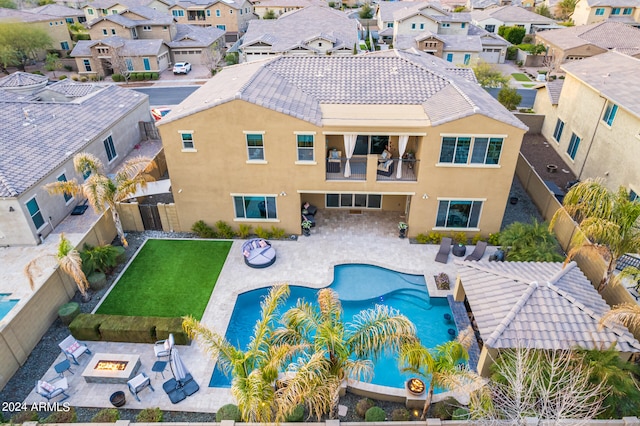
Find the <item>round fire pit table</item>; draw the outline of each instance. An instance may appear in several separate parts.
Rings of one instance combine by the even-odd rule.
[[[425,392],[426,388],[424,381],[418,378],[411,378],[406,382],[407,389],[411,394],[415,396],[419,396],[423,394]]]
[[[110,400],[111,404],[115,407],[121,407],[125,405],[126,401],[125,393],[122,391],[117,391],[110,396]]]
[[[457,257],[463,257],[466,253],[466,246],[463,244],[456,244],[452,246],[452,254]]]

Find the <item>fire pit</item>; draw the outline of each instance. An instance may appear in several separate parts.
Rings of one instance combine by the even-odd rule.
[[[417,396],[422,395],[425,391],[426,387],[424,382],[421,379],[417,378],[412,378],[407,381],[407,388],[410,393],[415,396]]]
[[[96,353],[89,362],[82,375],[87,383],[127,383],[130,379],[134,377],[137,372],[140,365],[140,360],[139,355]]]

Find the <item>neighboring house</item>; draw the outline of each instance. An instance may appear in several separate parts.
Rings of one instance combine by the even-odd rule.
[[[267,56],[286,55],[304,56],[333,55],[341,56],[354,54],[354,46],[358,46],[358,38],[359,24],[357,20],[348,18],[346,14],[332,8],[317,6],[311,6],[283,14],[278,19],[268,20],[254,20],[250,22],[246,33],[239,48],[243,62],[262,59]],[[356,47],[358,53],[360,48]]]
[[[607,52],[582,60],[564,64],[565,79],[548,83],[547,87],[539,89],[534,106],[535,111],[546,116],[541,132],[552,147],[565,159],[568,166],[579,179],[601,177],[608,189],[615,190],[622,186],[628,189],[634,199],[640,192],[640,169],[637,162],[640,157],[640,87],[637,83],[640,60],[617,52]]]
[[[80,10],[56,4],[48,4],[46,5],[30,9],[23,9],[23,11],[32,13],[58,17],[64,19],[67,24],[82,23],[87,22],[84,13]]]
[[[51,49],[59,52],[61,57],[66,55],[73,46],[68,28],[64,18],[56,16],[48,15],[41,13],[33,13],[25,11],[12,9],[0,8],[0,23],[15,22],[20,22],[40,29],[44,31],[51,37],[52,41]],[[36,53],[37,58],[41,60],[46,57],[46,49]]]
[[[98,40],[79,40],[70,55],[75,59],[79,74],[95,79],[116,73],[121,75],[125,72],[153,72],[160,73],[169,67],[170,57],[168,45],[160,39],[142,39],[134,40],[126,39],[116,36]]]
[[[535,32],[533,26],[537,29],[543,29],[546,27],[554,27],[557,25],[555,20],[540,15],[517,6],[503,6],[499,7],[493,7],[482,10],[475,10],[471,11],[471,17],[474,24],[479,26],[492,33],[498,33],[498,29],[502,26],[513,26],[525,28],[526,34],[532,34]]]
[[[175,19],[169,15],[145,6],[137,6],[123,10],[117,14],[107,15],[94,19],[86,24],[91,40],[96,40],[116,36],[128,39],[160,39],[167,42],[171,41],[176,34]]]
[[[573,350],[576,346],[587,349],[598,349],[614,347],[622,359],[627,360],[634,354],[640,352],[640,344],[625,326],[611,322],[600,327],[600,319],[611,309],[574,262],[568,264],[545,262],[463,262],[458,265],[458,278],[454,292],[454,299],[467,305],[468,313],[477,327],[477,334],[483,343],[477,370],[483,376],[490,377],[490,367],[503,351],[520,347],[547,350]]]
[[[172,63],[187,61],[193,64],[206,65],[210,67],[217,65],[212,63],[217,51],[220,58],[224,58],[225,31],[214,27],[201,27],[192,25],[176,24],[177,32],[173,40],[167,43],[170,49]]]
[[[547,47],[547,55],[551,56],[558,65],[570,61],[579,60],[606,52],[610,50],[615,50],[640,59],[640,29],[625,24],[609,21],[604,22],[536,33],[536,43],[542,44]]]
[[[500,36],[488,32],[476,26],[472,25],[469,13],[449,13],[433,3],[423,2],[385,2],[379,4],[377,20],[379,27],[385,29],[379,33],[382,39],[392,43],[395,48],[404,50],[413,48],[439,57],[455,64],[469,65],[476,63],[478,59],[493,63],[503,63],[506,57],[506,50],[510,44]]]
[[[179,0],[169,8],[169,12],[175,17],[178,23],[197,25],[207,27],[212,26],[226,31],[225,38],[226,42],[232,43],[237,41],[246,31],[250,20],[257,19],[253,9],[253,4],[248,0]]]
[[[571,18],[576,25],[587,25],[609,19],[635,26],[640,26],[640,3],[636,0],[579,0],[576,4],[574,11]]]
[[[89,152],[101,159],[110,173],[140,140],[139,121],[152,122],[147,95],[113,85],[102,86],[65,80],[46,86],[47,78],[19,72],[0,79],[0,105],[2,110],[3,130],[0,134],[0,245],[37,245],[68,215],[81,199],[67,195],[50,195],[42,186],[57,181],[75,179],[82,182],[84,178],[75,172],[72,157],[79,152]]]
[[[409,233],[462,231],[470,235],[498,232],[509,194],[523,134],[528,128],[479,86],[470,68],[461,69],[431,55],[389,50],[364,55],[299,57],[283,56],[226,67],[157,123],[169,168],[180,227],[187,230],[199,219],[211,224],[219,220],[234,224],[283,228],[287,234],[300,234],[301,206],[306,200],[321,209],[334,209],[397,212],[409,225]],[[381,157],[386,147],[393,158]]]
[[[308,6],[315,5],[322,5],[327,6],[327,3],[319,0],[257,0],[253,2],[254,12],[261,20],[265,14],[270,11],[274,13],[276,17],[278,17],[283,14],[290,11],[301,9]]]
[[[163,13],[169,13],[169,6],[173,3],[169,0],[94,0],[82,7],[88,22],[94,21],[94,19],[110,15],[116,15],[137,6],[145,6],[156,10]]]
[[[89,0],[54,0],[56,4],[66,7],[83,10],[81,9],[90,2],[89,1]]]

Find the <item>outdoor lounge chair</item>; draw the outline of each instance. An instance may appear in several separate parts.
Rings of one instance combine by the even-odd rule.
[[[487,242],[482,241],[478,241],[478,242],[475,247],[473,252],[465,258],[465,261],[471,260],[472,261],[479,261],[482,257],[483,256],[487,246]]]
[[[78,360],[77,360],[82,354],[86,353],[91,354],[91,352],[86,345],[82,344],[75,339],[72,335],[70,335],[58,344],[62,351],[66,357],[74,362],[74,364],[79,365]]]
[[[36,382],[36,393],[44,397],[49,401],[54,398],[60,395],[64,397],[57,402],[65,401],[69,396],[66,392],[68,388],[68,383],[66,378],[62,378],[53,384],[45,381],[40,380]]]
[[[150,378],[143,372],[127,382],[128,387],[130,391],[134,396],[136,400],[140,402],[140,398],[138,397],[138,393],[139,393],[147,387],[148,387],[155,392],[155,389],[152,387]]]
[[[159,340],[155,342],[154,347],[154,351],[157,358],[166,356],[170,356],[171,349],[172,349],[175,343],[173,334],[169,334],[168,338],[163,340]]]
[[[452,243],[452,239],[449,237],[443,237],[441,241],[440,247],[435,259],[435,261],[442,263],[447,263]]]

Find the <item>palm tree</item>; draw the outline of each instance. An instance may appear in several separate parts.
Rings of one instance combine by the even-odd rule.
[[[283,315],[281,321],[283,326],[275,331],[275,339],[278,344],[309,346],[316,352],[325,353],[329,361],[328,376],[332,378],[333,391],[331,398],[322,402],[324,412],[328,412],[334,417],[339,397],[339,384],[346,379],[371,380],[373,368],[372,360],[382,354],[399,350],[401,346],[417,340],[415,333],[415,327],[408,318],[388,306],[378,305],[374,308],[362,311],[353,317],[353,322],[343,323],[343,311],[337,293],[327,287],[318,292],[317,305],[313,305],[301,299]]]
[[[24,267],[24,272],[28,279],[31,289],[34,290],[34,273],[38,270],[41,259],[50,258],[55,258],[57,265],[74,280],[81,294],[84,301],[88,301],[89,297],[87,291],[89,287],[88,281],[82,269],[82,263],[79,252],[73,246],[69,240],[61,233],[56,255],[48,254],[34,258]]]
[[[617,192],[609,191],[599,179],[595,180],[589,179],[574,186],[566,195],[563,202],[564,208],[578,223],[582,232],[576,232],[572,240],[572,248],[568,254],[567,261],[579,253],[596,262],[603,258],[608,264],[598,288],[600,292],[611,282],[618,258],[626,253],[636,253],[640,251],[640,203],[631,201],[625,188],[621,186]],[[558,210],[552,219],[550,226],[552,229],[562,211]]]
[[[560,254],[560,248],[554,235],[549,229],[547,225],[534,220],[533,223],[514,222],[501,231],[499,241],[500,245],[506,248],[506,260],[513,261],[544,261],[549,262],[560,261],[564,258]]]
[[[232,376],[231,392],[237,402],[244,421],[266,423],[283,421],[298,405],[304,402],[313,414],[323,414],[317,410],[323,407],[322,401],[327,399],[336,385],[336,380],[326,374],[329,369],[328,358],[324,352],[318,351],[306,359],[292,364],[291,359],[307,347],[283,344],[274,345],[273,327],[277,314],[277,310],[290,293],[287,284],[273,287],[261,304],[261,317],[255,325],[253,338],[245,350],[235,347],[222,336],[204,326],[192,317],[186,317],[182,325],[191,337],[195,337],[204,343],[213,357],[218,359],[218,366],[224,372]],[[278,380],[279,373],[284,371],[290,363],[295,373],[286,375],[282,380]],[[276,383],[280,384],[276,390]]]
[[[613,308],[605,313],[600,320],[600,326],[602,327],[612,322],[621,324],[628,328],[631,333],[635,335],[640,335],[640,306],[634,303],[625,303],[613,307]],[[619,274],[615,275],[613,281],[615,285],[621,285],[622,280],[627,278],[631,281],[636,283],[636,289],[640,288],[640,269],[635,267],[630,266],[622,270]]]
[[[153,179],[148,173],[155,167],[155,163],[150,159],[145,157],[136,157],[126,161],[113,179],[105,174],[103,163],[94,155],[87,153],[79,153],[74,158],[74,167],[77,173],[82,174],[91,173],[82,185],[73,179],[68,181],[57,181],[44,186],[50,194],[83,194],[97,213],[101,213],[110,208],[113,220],[119,237],[124,247],[128,246],[124,233],[121,221],[116,207],[117,203],[125,200],[135,193],[138,187],[146,187],[147,182]]]
[[[403,371],[409,371],[429,379],[429,387],[421,419],[425,418],[430,406],[435,386],[442,387],[450,387],[459,385],[464,381],[469,382],[477,379],[472,373],[461,366],[461,362],[468,360],[468,350],[474,338],[473,330],[469,327],[458,334],[456,340],[446,342],[431,349],[425,347],[418,341],[409,342],[400,348],[398,361]],[[464,376],[467,380],[458,380]]]

